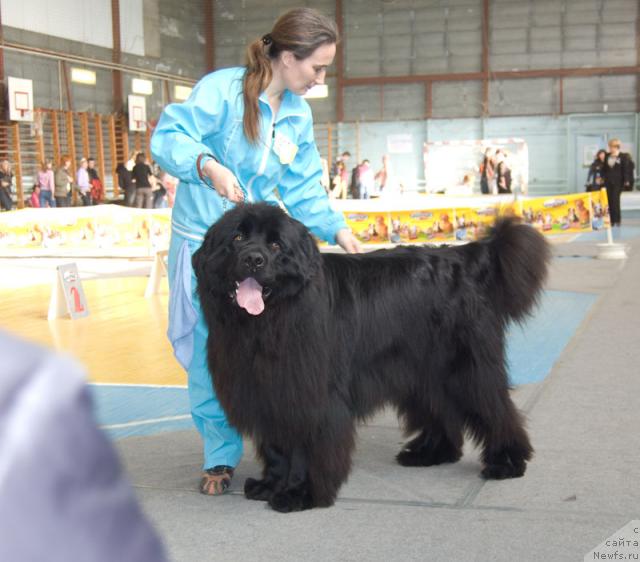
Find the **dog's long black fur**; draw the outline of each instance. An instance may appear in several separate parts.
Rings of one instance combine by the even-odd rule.
[[[510,399],[505,360],[505,328],[510,320],[522,320],[535,304],[545,279],[550,252],[543,236],[513,218],[500,218],[486,239],[456,247],[403,247],[355,255],[321,254],[307,229],[276,206],[261,204],[238,206],[224,215],[210,230],[193,260],[203,310],[210,329],[208,356],[216,392],[229,420],[240,432],[253,438],[264,467],[262,479],[247,479],[244,492],[249,499],[266,500],[275,510],[286,512],[331,505],[350,471],[356,421],[365,419],[388,403],[396,407],[410,440],[396,458],[402,466],[428,466],[457,461],[461,456],[465,431],[482,446],[483,477],[495,480],[522,476],[533,453],[521,416]],[[265,311],[255,317],[237,305],[235,291],[238,282],[253,276],[263,288]]]

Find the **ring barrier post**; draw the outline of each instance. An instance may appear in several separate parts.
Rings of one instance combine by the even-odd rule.
[[[610,219],[607,229],[607,242],[605,243],[598,244],[598,253],[597,255],[598,259],[625,259],[627,256],[626,249],[626,245],[621,243],[614,243],[613,239],[611,222]],[[609,206],[605,187],[600,190],[603,209]]]

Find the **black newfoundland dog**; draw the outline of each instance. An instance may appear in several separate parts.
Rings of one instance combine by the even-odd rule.
[[[226,213],[210,230],[193,260],[203,310],[210,329],[208,356],[216,393],[230,421],[239,431],[253,439],[264,467],[261,479],[246,479],[246,498],[268,501],[273,509],[286,512],[331,505],[350,472],[356,422],[366,419],[386,404],[395,405],[408,435],[414,436],[397,455],[397,461],[404,466],[430,466],[459,460],[465,432],[482,445],[483,478],[502,479],[522,476],[533,451],[521,418],[510,397],[505,360],[505,328],[510,320],[520,320],[533,308],[545,278],[550,253],[545,239],[532,228],[512,218],[500,218],[486,239],[458,247],[401,247],[356,255],[321,254],[307,228],[274,205],[241,205]]]

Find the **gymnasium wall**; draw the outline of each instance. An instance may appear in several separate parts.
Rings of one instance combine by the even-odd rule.
[[[388,136],[410,135],[411,151],[391,156],[407,177],[422,179],[422,142],[437,140],[457,140],[517,136],[528,141],[530,161],[530,189],[532,193],[570,192],[581,189],[586,171],[583,155],[586,147],[603,144],[612,136],[620,137],[638,162],[638,106],[640,98],[640,10],[637,0],[489,0],[487,36],[488,104],[483,117],[482,49],[484,0],[342,0],[343,50],[343,120],[337,124],[337,64],[328,76],[329,98],[312,101],[321,153],[329,155],[326,127],[331,124],[332,157],[345,148],[377,164],[388,149]],[[188,81],[198,80],[206,71],[204,2],[177,0],[120,0],[122,63],[132,67],[164,72]],[[31,0],[27,2],[0,0],[5,41],[111,62],[111,0]],[[268,31],[277,15],[295,6],[310,5],[335,18],[335,0],[213,0],[214,61],[217,68],[243,64],[245,44]],[[67,109],[59,61],[4,49],[4,75],[33,79],[36,107]],[[71,83],[74,110],[107,114],[113,111],[111,71],[94,67],[98,79],[95,87]],[[147,117],[155,120],[172,96],[167,81],[153,78],[153,94],[147,98]],[[582,76],[579,71],[596,67],[617,70],[602,76]],[[537,77],[506,78],[497,72],[540,72]],[[134,73],[123,72],[123,92],[126,99]]]
[[[632,153],[636,162],[640,161],[638,115],[634,113],[614,114],[581,114],[557,116],[529,116],[479,119],[434,119],[414,121],[348,123],[338,124],[334,130],[337,146],[336,155],[347,149],[353,154],[352,161],[368,158],[376,170],[380,167],[383,153],[390,154],[396,174],[407,179],[405,184],[410,185],[417,179],[419,188],[424,178],[422,151],[424,142],[486,139],[512,137],[522,138],[527,142],[529,153],[529,192],[533,195],[568,193],[583,191],[590,159],[585,159],[585,150],[593,146],[604,147],[609,138],[617,137],[622,140],[625,149]],[[399,135],[410,135],[411,152],[393,154],[394,141]]]

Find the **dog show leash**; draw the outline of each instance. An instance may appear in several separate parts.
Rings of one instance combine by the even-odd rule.
[[[218,193],[222,200],[223,212],[228,211],[228,197],[219,194],[211,180],[203,171],[201,165],[202,159],[206,157],[213,159],[215,162],[220,163],[218,159],[211,153],[201,153],[198,157],[196,163],[196,167],[199,178],[206,186]],[[246,201],[251,201],[250,193],[242,186],[237,178],[233,185],[234,190],[240,190],[243,196],[243,200],[237,203],[240,204]]]

